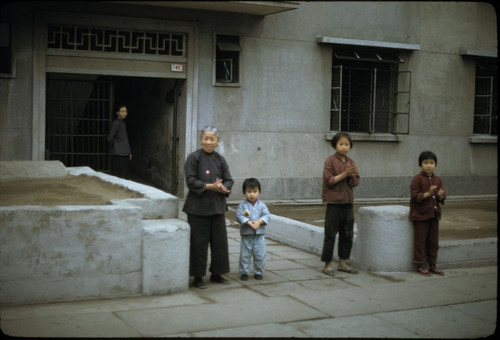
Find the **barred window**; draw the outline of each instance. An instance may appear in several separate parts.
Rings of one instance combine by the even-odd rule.
[[[398,82],[401,78],[398,71],[400,59],[395,52],[384,50],[341,47],[334,46],[333,51],[333,70],[332,75],[330,131],[342,131],[372,133],[408,133],[409,128],[405,126],[404,131],[399,131],[401,122],[397,122],[397,116],[404,113],[408,121],[409,107],[409,91],[405,91],[407,100],[404,105],[400,104],[403,92],[398,90]],[[408,112],[398,112],[398,107],[405,107]]]
[[[474,133],[478,134],[497,135],[498,114],[497,97],[498,92],[497,83],[497,69],[496,58],[483,59],[479,58],[476,61],[475,99],[474,112]]]
[[[240,81],[239,69],[240,63],[240,53],[241,49],[239,43],[239,36],[216,35],[215,40],[215,71],[214,69],[215,77],[215,83],[220,84],[238,84]]]

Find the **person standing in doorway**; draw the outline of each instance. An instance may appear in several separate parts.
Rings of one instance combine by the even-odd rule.
[[[111,173],[116,176],[127,179],[130,177],[130,163],[132,160],[132,156],[131,149],[128,138],[125,120],[128,114],[126,105],[121,105],[117,107],[116,113],[117,117],[112,123],[107,139],[107,140],[110,145],[110,152],[112,161],[111,168]]]
[[[222,284],[229,284],[228,280],[220,275],[230,271],[227,235],[225,217],[227,209],[226,197],[230,194],[233,182],[228,165],[224,157],[215,151],[219,141],[219,134],[217,128],[208,126],[202,129],[200,141],[202,148],[193,152],[187,157],[184,168],[187,187],[189,191],[182,211],[186,213],[191,232],[190,241],[190,276],[194,277],[193,286],[200,289],[208,288],[203,279],[206,273],[209,244],[211,253],[211,261],[209,270],[211,273],[210,282]]]
[[[343,132],[339,132],[331,139],[331,144],[336,152],[327,158],[324,165],[322,191],[322,201],[327,204],[325,220],[324,240],[321,261],[325,263],[323,273],[330,276],[334,275],[332,263],[336,234],[339,234],[338,254],[339,258],[338,267],[338,271],[346,272],[355,275],[358,271],[351,268],[347,265],[346,260],[349,259],[353,243],[354,215],[353,203],[354,199],[353,188],[359,184],[360,178],[356,164],[347,154],[352,147],[352,141],[350,135]]]

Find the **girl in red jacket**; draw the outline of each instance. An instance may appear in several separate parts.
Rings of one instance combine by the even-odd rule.
[[[431,273],[441,275],[445,275],[437,266],[437,258],[439,246],[439,221],[441,218],[441,209],[440,204],[444,204],[446,193],[440,178],[433,173],[437,163],[437,157],[432,151],[423,151],[418,158],[419,165],[422,169],[421,173],[415,176],[412,181],[410,187],[411,194],[410,207],[410,220],[412,220],[414,225],[414,262],[419,273],[427,276]],[[429,265],[429,270],[425,266],[425,256]]]
[[[359,184],[360,178],[356,164],[347,154],[352,147],[352,140],[348,133],[339,132],[332,138],[331,143],[336,152],[327,158],[324,165],[322,191],[322,201],[327,204],[325,220],[324,240],[321,261],[326,263],[322,272],[330,276],[334,275],[332,264],[336,234],[339,233],[338,253],[339,259],[338,266],[338,270],[352,274],[356,274],[358,271],[349,267],[345,261],[349,259],[353,242],[354,211],[353,206],[354,199],[353,188]]]

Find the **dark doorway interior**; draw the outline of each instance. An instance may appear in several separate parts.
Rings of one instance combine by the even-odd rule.
[[[115,106],[125,104],[129,110],[126,120],[129,139],[132,148],[133,158],[131,165],[132,180],[155,186],[175,195],[177,186],[177,137],[177,97],[178,88],[181,86],[180,81],[172,79],[66,74],[48,73],[47,77],[46,106],[46,160],[60,160],[66,167],[88,166],[97,171],[109,173],[111,168],[108,144],[106,140],[110,123],[116,117]]]

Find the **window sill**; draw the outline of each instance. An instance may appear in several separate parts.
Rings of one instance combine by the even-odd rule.
[[[393,134],[385,133],[372,134],[355,132],[348,132],[351,137],[352,141],[357,141],[380,142],[399,142],[398,136]],[[335,132],[328,132],[326,135],[326,139],[330,141],[337,132],[333,131]]]
[[[221,83],[217,82],[212,85],[215,87],[241,87],[240,83]]]
[[[498,136],[490,135],[474,135],[469,137],[469,143],[474,144],[497,144],[497,142]]]

